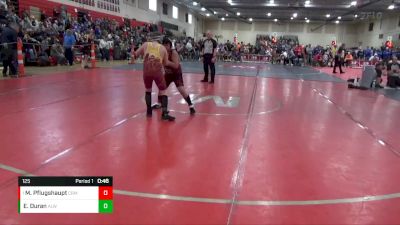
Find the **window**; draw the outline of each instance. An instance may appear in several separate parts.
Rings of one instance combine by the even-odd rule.
[[[129,5],[135,6],[135,0],[127,0],[123,2],[127,2],[125,3]],[[117,4],[119,4],[119,1],[117,1]]]
[[[175,6],[173,6],[172,9],[172,15],[174,19],[178,19],[178,8]]]
[[[188,14],[188,23],[191,24],[192,24],[192,14]]]
[[[374,23],[370,23],[369,26],[369,31],[373,31]]]
[[[164,15],[168,15],[168,4],[164,3],[162,5],[163,9],[163,13]]]
[[[153,11],[157,11],[157,0],[149,0],[149,9]]]

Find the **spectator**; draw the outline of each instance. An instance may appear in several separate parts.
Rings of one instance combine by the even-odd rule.
[[[370,58],[373,54],[373,53],[372,49],[368,46],[367,47],[364,51],[365,60],[369,60]]]
[[[376,52],[374,55],[369,58],[369,61],[371,65],[374,65],[378,63],[380,59],[379,58],[378,54]]]
[[[352,63],[353,59],[353,55],[349,52],[347,52],[347,53],[344,60],[345,61],[345,65],[348,67],[350,67]]]
[[[67,61],[64,55],[64,51],[62,47],[58,41],[52,45],[51,50],[50,56],[55,59],[56,65],[63,65],[67,64]]]
[[[305,49],[305,53],[306,53],[307,60],[306,60],[308,65],[311,65],[312,63],[313,50],[311,46],[311,44],[308,44]]]
[[[74,58],[72,49],[76,42],[76,41],[75,37],[70,29],[68,29],[64,37],[64,48],[65,56],[68,61],[69,65],[72,66],[73,64]]]
[[[108,36],[108,39],[106,43],[106,60],[109,61],[113,56],[114,41],[112,40],[112,36],[110,33]]]
[[[8,9],[7,5],[7,1],[5,0],[0,0],[0,8],[5,9],[3,10],[7,10]]]
[[[398,60],[396,56],[393,56],[391,61],[388,63],[387,67],[388,73],[388,77],[387,86],[393,88],[395,88],[400,87],[400,65]]]
[[[377,63],[375,68],[377,76],[376,78],[376,82],[375,87],[380,88],[384,88],[380,85],[382,81],[382,76],[384,67],[382,63]]]
[[[103,62],[104,61],[107,60],[108,62],[109,58],[109,49],[107,45],[108,45],[106,40],[104,36],[100,39],[99,46],[102,57]]]
[[[3,61],[3,76],[7,78],[7,73],[9,67],[10,69],[10,76],[15,76],[17,73],[17,43],[16,45],[17,39],[17,35],[20,29],[18,24],[14,23],[10,23],[8,27],[4,28],[4,29],[1,34],[1,38],[2,49],[1,54]]]

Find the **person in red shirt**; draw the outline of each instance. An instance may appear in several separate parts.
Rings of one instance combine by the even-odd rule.
[[[347,52],[347,53],[344,60],[345,61],[345,65],[348,67],[351,66],[353,59],[353,57],[351,53],[349,52]]]

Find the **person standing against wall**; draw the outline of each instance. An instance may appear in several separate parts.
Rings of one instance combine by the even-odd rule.
[[[214,83],[215,73],[215,69],[216,55],[217,51],[216,50],[217,46],[217,42],[212,38],[212,33],[209,31],[207,31],[207,38],[202,44],[202,51],[204,70],[204,74],[205,72],[204,79],[200,81],[203,82],[208,82],[209,67],[211,71],[211,78],[210,83],[212,84]]]

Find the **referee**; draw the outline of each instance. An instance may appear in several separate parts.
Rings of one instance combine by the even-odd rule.
[[[205,75],[203,80],[200,81],[203,82],[208,82],[209,67],[211,71],[211,78],[210,83],[212,84],[214,83],[215,73],[215,69],[216,55],[217,51],[216,50],[217,46],[217,42],[213,39],[212,38],[212,33],[209,31],[207,31],[207,38],[202,44],[202,54],[203,58],[204,70]]]

